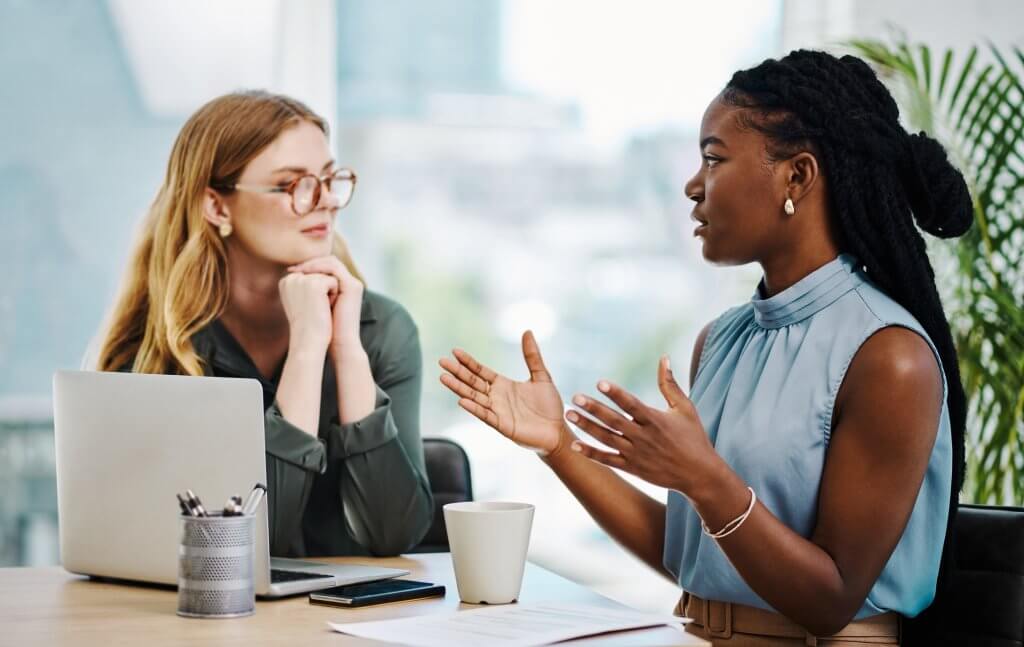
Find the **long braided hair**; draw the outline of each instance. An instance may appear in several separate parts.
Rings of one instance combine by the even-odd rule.
[[[913,224],[933,236],[948,238],[963,235],[973,223],[973,205],[963,176],[948,160],[943,146],[923,132],[910,135],[899,123],[899,112],[893,97],[865,62],[853,56],[836,57],[824,52],[797,50],[778,60],[769,59],[751,69],[735,72],[722,95],[724,103],[743,108],[740,124],[766,135],[769,158],[783,160],[805,150],[814,153],[828,181],[828,204],[840,248],[855,255],[872,281],[916,318],[937,348],[947,383],[947,398],[953,449],[953,483],[938,586],[945,585],[952,563],[952,529],[965,471],[964,441],[966,402],[951,331],[940,301],[924,240]]]

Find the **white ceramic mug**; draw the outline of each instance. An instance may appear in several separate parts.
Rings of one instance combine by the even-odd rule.
[[[445,505],[443,509],[458,591],[461,601],[472,604],[501,604],[513,602],[519,597],[535,507],[530,504],[505,502],[460,502]]]

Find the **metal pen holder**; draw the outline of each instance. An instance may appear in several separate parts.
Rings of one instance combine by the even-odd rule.
[[[253,555],[255,515],[223,516],[218,512],[205,517],[180,516],[181,538],[179,548],[178,591],[178,615],[202,618],[225,618],[246,616],[254,613],[255,603],[253,572]]]

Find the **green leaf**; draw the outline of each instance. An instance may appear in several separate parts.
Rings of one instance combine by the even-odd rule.
[[[968,54],[967,59],[962,69],[951,98],[949,100],[947,104],[948,110],[952,111],[958,100],[962,90],[967,82],[968,78],[973,74],[974,65],[978,52],[977,46],[973,46]]]
[[[942,67],[938,89],[934,97],[936,100],[941,98],[945,89],[949,71],[952,63],[954,54],[952,49],[947,49],[944,55]]]
[[[969,135],[965,127],[965,122],[986,106],[984,99],[991,92],[994,85],[989,79],[989,75],[994,68],[991,64],[985,66],[975,79],[975,81],[962,104],[959,117],[955,127],[962,135]],[[979,105],[974,102],[979,101],[979,94],[982,99]],[[952,104],[950,108],[956,108]]]
[[[931,87],[931,57],[929,48],[926,45],[922,44],[919,49],[924,76],[924,88],[926,89]]]
[[[951,298],[950,314],[965,393],[969,400],[968,435],[968,469],[964,498],[989,503],[1024,503],[1024,265],[1024,50],[1014,47],[1010,56],[989,44],[985,50],[993,62],[983,61],[976,45],[961,59],[950,48],[936,54],[924,44],[911,45],[903,38],[890,43],[867,39],[848,42],[849,46],[876,67],[881,78],[893,88],[904,115],[915,129],[926,129],[941,140],[960,165],[972,193],[977,224],[947,248],[959,270],[941,290]]]

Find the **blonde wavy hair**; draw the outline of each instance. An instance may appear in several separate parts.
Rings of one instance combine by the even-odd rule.
[[[234,184],[248,163],[284,131],[302,121],[312,122],[328,135],[327,122],[296,99],[260,91],[245,91],[221,96],[204,105],[185,123],[174,144],[166,171],[166,177],[142,225],[141,236],[131,256],[120,293],[111,312],[96,366],[103,371],[131,370],[135,372],[204,375],[204,363],[193,348],[192,336],[222,315],[228,300],[228,268],[225,242],[203,215],[203,198],[206,187]],[[342,237],[334,234],[333,252],[354,275],[362,280]]]

